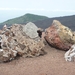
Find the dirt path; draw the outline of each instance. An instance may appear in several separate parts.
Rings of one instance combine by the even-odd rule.
[[[66,62],[64,58],[64,53],[66,52],[57,50],[56,49],[49,46],[46,46],[45,51],[46,49],[47,53],[46,55],[34,58],[25,58],[21,57],[21,58],[15,60],[8,63],[0,63],[0,75],[75,75],[75,62]]]

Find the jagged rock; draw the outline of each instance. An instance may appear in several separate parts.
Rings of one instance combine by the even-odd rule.
[[[73,45],[72,45],[70,49],[65,53],[65,60],[68,61],[75,61],[75,44]]]
[[[39,41],[31,38],[30,37],[26,35],[25,31],[23,31],[23,26],[22,25],[14,24],[16,25],[12,25],[12,27],[8,29],[3,30],[0,35],[0,62],[9,61],[15,58],[16,57],[18,56],[16,55],[27,57],[34,57],[45,54],[44,48],[44,44],[42,40],[41,40],[39,36],[38,40],[39,38]],[[33,34],[35,34],[34,32]]]
[[[39,56],[39,55],[44,54],[44,50],[43,49],[44,48],[44,44],[43,41],[41,39],[39,41],[36,41],[36,40],[32,39],[31,38],[27,37],[27,35],[23,35],[25,33],[23,32],[23,27],[22,26],[18,26],[16,27],[14,26],[14,27],[12,27],[12,29],[11,29],[12,32],[15,33],[15,38],[17,41],[18,42],[18,45],[21,49],[19,50],[20,51],[22,52],[22,54],[24,54],[27,57]],[[17,32],[13,29],[16,28]],[[34,51],[35,51],[35,54]],[[20,53],[20,52],[19,53]],[[34,54],[33,53],[34,53]],[[38,55],[37,55],[38,54]]]
[[[54,20],[51,26],[45,30],[45,38],[48,42],[48,43],[54,47],[64,50],[68,50],[71,46],[72,45],[75,43],[75,36],[73,32],[71,31],[72,30],[67,27],[61,24],[59,21],[55,20]]]

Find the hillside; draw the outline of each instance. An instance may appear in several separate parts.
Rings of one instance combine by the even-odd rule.
[[[9,26],[15,23],[20,24],[25,24],[31,21],[32,22],[33,22],[39,27],[44,29],[50,26],[51,25],[53,20],[58,20],[64,25],[72,29],[73,30],[75,30],[75,20],[74,22],[75,18],[75,15],[70,16],[66,16],[60,17],[50,18],[43,16],[36,15],[32,14],[25,14],[25,15],[17,18],[11,19],[0,24],[0,28],[4,27],[2,26],[6,24]]]
[[[2,26],[6,24],[9,26],[16,23],[19,24],[26,24],[26,23],[31,21],[32,22],[38,21],[41,20],[47,19],[49,17],[37,15],[26,13],[28,14],[23,15],[23,16],[12,19],[6,21],[2,23],[0,23],[0,28],[4,27]]]
[[[34,22],[37,26],[43,28],[44,29],[50,26],[51,25],[53,20],[58,20],[64,25],[70,28],[75,31],[75,15],[71,15],[73,16],[67,16],[61,17],[49,18],[45,20],[39,21]]]

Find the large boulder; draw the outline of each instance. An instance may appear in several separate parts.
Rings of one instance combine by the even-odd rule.
[[[44,48],[44,44],[40,37],[39,36],[39,41],[31,38],[28,36],[27,35],[25,32],[24,30],[23,32],[23,28],[24,26],[23,25],[13,24],[15,25],[11,25],[13,26],[8,29],[3,29],[5,30],[1,31],[0,36],[0,62],[9,61],[15,58],[16,57],[18,56],[16,55],[27,57],[36,57],[42,55],[46,54],[45,53]],[[34,32],[33,34],[35,34]]]
[[[49,44],[53,46],[54,47],[59,48],[57,49],[68,50],[71,46],[71,45],[75,44],[75,33],[73,32],[72,31],[72,30],[67,27],[63,25],[58,21],[57,20],[53,20],[53,22],[51,26],[45,30],[45,38]]]
[[[35,57],[35,56],[43,55],[46,52],[44,51],[44,44],[41,38],[38,36],[39,37],[39,40],[36,40],[29,37],[29,36],[27,36],[25,31],[23,31],[23,28],[24,26],[21,25],[18,25],[16,26],[16,25],[13,25],[11,29],[11,32],[15,34],[15,36],[14,39],[16,39],[16,40],[18,44],[21,49],[19,50],[19,49],[17,51],[19,55],[21,54],[21,55],[24,55],[25,57]],[[21,52],[18,51],[21,51]],[[23,52],[21,53],[21,52]],[[15,29],[15,30],[14,30]],[[34,34],[34,33],[33,33]],[[20,53],[20,54],[19,53]]]

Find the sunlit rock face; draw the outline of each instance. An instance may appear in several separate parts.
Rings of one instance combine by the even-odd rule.
[[[63,25],[58,21],[57,20],[53,20],[53,22],[51,26],[45,30],[45,38],[49,44],[53,46],[54,47],[59,48],[57,49],[68,50],[71,46],[71,45],[75,44],[75,33],[71,31],[71,29]]]

